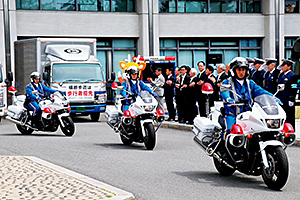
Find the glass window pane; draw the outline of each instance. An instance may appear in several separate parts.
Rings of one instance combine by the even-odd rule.
[[[98,46],[103,47],[111,47],[111,42],[109,41],[98,41],[97,39],[97,48]]]
[[[285,50],[285,58],[289,59],[290,57],[291,59],[292,50]]]
[[[285,0],[285,13],[299,13],[299,1],[293,0]]]
[[[134,12],[135,10],[134,3],[133,1],[135,0],[112,0],[112,11],[117,12]]]
[[[257,47],[258,45],[258,40],[256,39],[242,39],[241,42],[241,47]]]
[[[97,7],[97,11],[111,11],[110,6],[110,0],[97,0],[98,2]]]
[[[74,11],[75,9],[75,0],[41,0],[42,8],[44,10],[67,10]]]
[[[106,80],[106,52],[104,51],[97,51],[97,58],[100,62],[102,66],[104,75],[104,80]]]
[[[38,10],[39,8],[39,0],[16,0],[16,9],[25,9]]]
[[[211,44],[211,46],[238,46],[238,43],[234,41],[212,41]]]
[[[135,56],[135,52],[134,51],[126,50],[124,51],[114,51],[113,62],[113,71],[115,72],[116,76],[120,70],[121,73],[123,73],[123,70],[120,68],[119,63],[120,61],[124,61],[123,60],[128,58],[128,54],[130,54],[131,57]]]
[[[197,64],[199,61],[203,61],[206,62],[206,51],[202,50],[204,51],[194,51],[194,59],[195,57],[194,62],[194,66],[197,70],[199,74],[199,70]]]
[[[174,39],[161,39],[160,42],[160,47],[176,47],[176,40]]]
[[[256,0],[257,1],[241,1],[240,3],[241,9],[241,13],[258,13],[260,12],[260,8],[261,2]]]
[[[207,11],[207,2],[205,1],[200,1],[190,0],[186,0],[186,12],[202,13],[206,13]]]
[[[230,1],[222,0],[224,1],[211,0],[210,5],[210,12],[213,13],[236,13],[238,12],[237,5],[237,1]]]
[[[192,67],[193,60],[192,59],[192,53],[194,52],[190,51],[179,51],[179,59],[178,57],[179,62],[179,66],[183,65],[187,65],[191,67]]]
[[[123,47],[136,47],[135,44],[135,40],[133,39],[116,39],[113,41],[114,47],[114,48]]]
[[[250,57],[251,58],[260,57],[260,50],[241,50],[241,56],[244,57]]]
[[[226,64],[231,62],[232,59],[239,56],[238,54],[238,50],[225,50],[225,57],[223,59]]]
[[[78,10],[81,11],[96,11],[98,10],[97,5],[97,0],[78,0]]]

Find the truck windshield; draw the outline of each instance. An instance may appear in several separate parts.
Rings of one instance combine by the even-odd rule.
[[[52,79],[53,77],[53,82],[98,82],[103,81],[102,72],[101,68],[99,64],[84,64],[70,63],[68,64],[54,64],[53,67],[53,74]]]

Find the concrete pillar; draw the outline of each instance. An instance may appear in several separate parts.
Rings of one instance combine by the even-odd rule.
[[[139,0],[141,1],[136,1],[137,3],[137,13],[139,16],[139,27],[137,27],[139,30],[138,49],[138,55],[147,56],[149,56],[149,36],[148,11],[148,0]]]
[[[285,42],[284,44],[285,38],[285,23],[284,18],[285,20],[284,14],[285,16],[285,0],[278,0],[279,14],[278,12],[279,18],[279,58],[278,58],[280,62],[285,56]]]
[[[3,2],[4,1],[0,0],[0,62],[5,69],[6,64],[5,59],[5,42],[4,38],[5,40],[4,25],[4,20],[3,15],[4,17],[3,6]]]
[[[263,1],[262,2],[262,12],[264,16],[264,32],[265,38],[263,39],[262,46],[263,51],[262,52],[262,57],[265,58],[276,58],[276,41],[275,18],[276,13],[275,12],[275,1],[273,0],[265,0]]]
[[[153,4],[153,50],[154,56],[158,56],[160,55],[159,44],[159,0],[152,0]]]

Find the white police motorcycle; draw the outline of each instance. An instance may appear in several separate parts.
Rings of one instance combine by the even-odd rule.
[[[37,128],[32,126],[32,122],[31,118],[33,112],[27,105],[27,103],[25,103],[26,97],[25,95],[21,95],[15,96],[16,90],[12,85],[8,90],[13,96],[13,105],[8,106],[8,109],[6,119],[16,124],[17,129],[24,135],[28,135],[35,131],[46,131],[53,132],[57,131],[59,126],[60,126],[63,133],[67,136],[72,136],[75,132],[75,127],[73,122],[70,116],[70,107],[69,102],[65,96],[61,92],[57,91],[49,97],[45,98],[38,103],[42,112],[41,119],[41,125]]]
[[[222,115],[223,106],[223,102],[215,102],[215,107],[210,114],[208,118],[200,117],[195,118],[194,122],[193,133],[195,134],[194,141],[205,151],[207,155],[213,157],[215,167],[219,173],[226,176],[230,176],[237,170],[248,175],[261,175],[265,183],[270,189],[279,190],[286,184],[289,173],[289,168],[288,159],[285,151],[286,147],[292,145],[295,140],[295,133],[291,124],[285,123],[286,117],[286,113],[273,97],[265,94],[255,97],[252,109],[247,102],[238,102],[231,106],[249,106],[250,110],[239,114],[236,119],[236,123],[231,128],[230,133],[224,141],[221,134],[225,129],[223,121],[224,112]],[[221,86],[221,91],[229,91],[233,92],[230,85],[228,86]],[[277,92],[283,90],[284,86],[280,85]],[[206,94],[211,92],[203,91]]]
[[[164,119],[164,113],[161,108],[157,109],[158,104],[155,98],[147,91],[142,90],[136,95],[129,94],[128,99],[116,97],[115,106],[113,107],[107,107],[106,112],[107,123],[115,132],[120,134],[121,141],[126,145],[130,145],[134,142],[144,143],[148,150],[153,150],[156,144],[156,133]],[[131,102],[129,110],[122,112],[122,101],[126,100]],[[116,91],[123,90],[123,86],[119,86],[114,82],[112,85],[112,89]],[[159,123],[158,127],[155,130],[154,124],[155,122]],[[132,102],[133,98],[136,102]]]

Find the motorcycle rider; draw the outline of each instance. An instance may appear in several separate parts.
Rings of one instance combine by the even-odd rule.
[[[230,65],[231,71],[230,69],[231,77],[223,81],[222,85],[231,85],[231,91],[221,91],[220,93],[224,103],[225,101],[229,105],[224,105],[225,113],[224,119],[225,131],[223,134],[223,138],[225,141],[226,135],[230,133],[231,126],[236,123],[236,117],[239,113],[250,110],[250,108],[246,106],[230,106],[230,104],[234,104],[242,100],[248,100],[250,107],[253,103],[253,99],[257,96],[264,94],[268,95],[273,96],[273,94],[263,89],[259,86],[252,80],[248,78],[250,71],[248,62],[245,58],[241,57],[236,57],[231,61]],[[280,100],[275,97],[276,101],[280,104],[282,104]]]
[[[121,90],[120,94],[126,99],[125,106],[124,104],[123,111],[124,111],[129,109],[130,103],[127,99],[130,96],[128,95],[132,95],[136,96],[141,90],[145,90],[149,92],[156,98],[158,95],[151,90],[148,86],[144,84],[144,82],[138,79],[138,76],[139,70],[136,66],[132,66],[128,68],[127,72],[129,76],[129,78],[121,84],[123,85],[124,90]]]
[[[39,122],[41,118],[41,112],[40,107],[38,103],[42,100],[42,98],[47,96],[48,93],[54,94],[52,93],[56,92],[56,90],[49,88],[44,85],[40,82],[40,73],[38,72],[32,72],[30,76],[31,82],[26,86],[26,90],[27,104],[33,111],[32,118],[32,122],[31,126],[36,128],[39,126]]]

